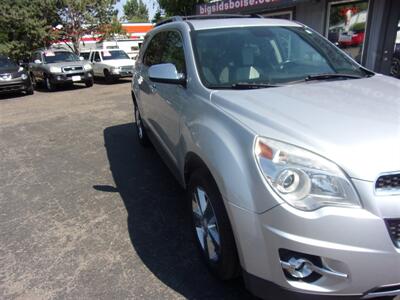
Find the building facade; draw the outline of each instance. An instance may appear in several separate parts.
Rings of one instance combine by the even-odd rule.
[[[268,17],[296,20],[316,30],[345,51],[356,60],[368,68],[387,75],[392,74],[400,77],[400,0],[223,0],[197,6],[197,14],[204,15],[233,13],[248,14],[256,14]]]

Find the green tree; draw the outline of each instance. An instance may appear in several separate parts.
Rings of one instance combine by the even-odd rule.
[[[75,53],[79,54],[79,46],[81,38],[86,34],[95,34],[106,35],[110,33],[100,31],[109,29],[115,30],[119,26],[115,26],[116,21],[117,23],[116,16],[117,12],[114,7],[115,1],[113,0],[61,0],[62,2],[58,10],[60,16],[62,28],[59,32],[60,36],[65,39],[71,40],[72,48]],[[107,26],[113,22],[114,26]]]
[[[41,47],[48,46],[54,38],[53,24],[58,23],[57,5],[56,1],[52,0],[0,0],[0,53],[10,56],[16,59],[28,57],[33,49]]]
[[[157,10],[152,20],[150,21],[153,23],[157,23],[163,20],[164,17],[163,16],[161,12],[161,10]]]
[[[149,18],[148,14],[148,10],[146,6],[143,2],[142,0],[128,0],[123,7],[124,13],[124,18],[129,21],[132,22],[148,22]]]
[[[159,7],[164,10],[167,16],[182,15],[192,15],[196,13],[196,5],[198,4],[202,4],[210,2],[209,0],[158,0]]]

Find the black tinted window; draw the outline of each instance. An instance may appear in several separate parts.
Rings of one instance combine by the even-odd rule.
[[[167,32],[160,32],[151,40],[144,57],[144,65],[151,66],[156,64],[167,63],[171,63],[175,65],[179,73],[185,73],[185,61],[184,54],[182,37],[178,32],[174,31],[169,31]]]
[[[162,51],[164,46],[165,38],[165,32],[161,32],[154,36],[154,38],[150,41],[149,45],[146,50],[144,58],[144,64],[147,66],[152,66],[152,65],[161,63],[161,59]]]
[[[181,36],[178,32],[172,31],[166,34],[165,46],[162,57],[162,63],[171,63],[175,65],[179,73],[185,73],[185,62],[183,46],[183,42]]]

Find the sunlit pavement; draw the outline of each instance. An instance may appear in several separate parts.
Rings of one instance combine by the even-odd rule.
[[[0,96],[0,290],[1,299],[243,299],[251,299],[240,280],[226,284],[218,281],[210,276],[197,255],[188,231],[182,191],[152,148],[145,150],[139,147],[134,131],[129,81],[111,85],[97,84],[92,88],[70,88],[52,93],[41,91],[32,96],[16,97]]]

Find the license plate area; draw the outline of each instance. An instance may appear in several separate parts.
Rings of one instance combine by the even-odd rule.
[[[80,81],[81,80],[81,76],[77,75],[76,76],[72,76],[72,81],[76,82],[74,81]]]

